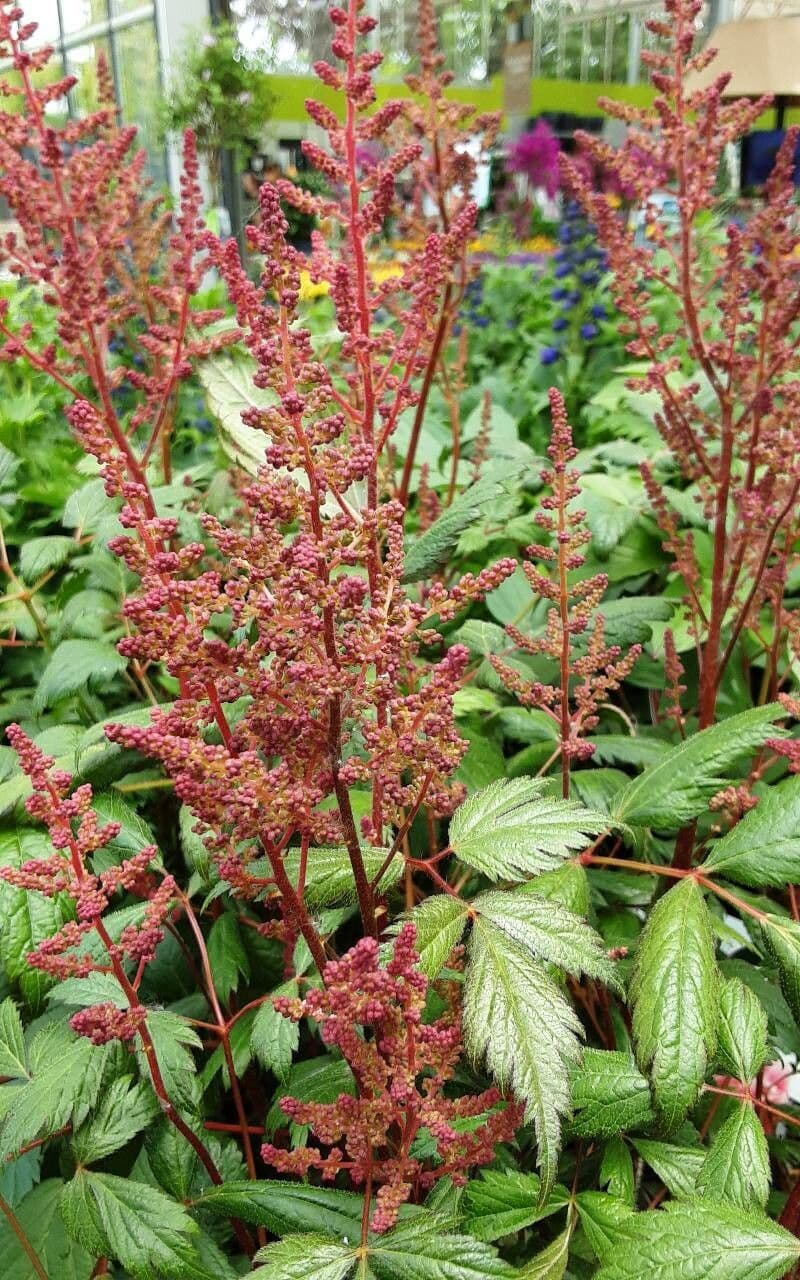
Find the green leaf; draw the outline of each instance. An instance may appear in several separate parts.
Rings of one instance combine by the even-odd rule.
[[[154,1270],[177,1276],[187,1273],[187,1257],[191,1252],[191,1236],[197,1232],[197,1225],[182,1206],[162,1192],[146,1184],[114,1175],[79,1169],[72,1181],[64,1189],[61,1205],[63,1218],[71,1235],[92,1252],[112,1256],[134,1275],[147,1280]]]
[[[593,1251],[601,1261],[614,1252],[620,1243],[625,1239],[631,1223],[635,1218],[634,1210],[625,1202],[612,1195],[594,1191],[585,1191],[578,1194],[575,1199],[582,1226]]]
[[[743,1082],[747,1082],[755,1076],[767,1058],[767,1015],[756,995],[738,979],[733,978],[724,981],[720,992],[718,1038],[718,1063],[724,1072]]]
[[[357,1256],[354,1248],[325,1236],[308,1234],[289,1236],[278,1242],[268,1245],[256,1254],[256,1260],[265,1264],[252,1272],[253,1280],[328,1280],[344,1280],[355,1264]]]
[[[94,1111],[73,1137],[72,1144],[78,1161],[84,1165],[97,1162],[122,1147],[138,1133],[149,1126],[160,1113],[158,1101],[151,1088],[143,1082],[134,1082],[131,1076],[123,1076],[114,1080],[101,1095]]]
[[[787,918],[768,914],[758,921],[757,930],[769,956],[777,967],[781,989],[796,1022],[800,1025],[800,923]]]
[[[556,1212],[567,1203],[569,1195],[564,1187],[555,1186],[546,1202],[541,1204],[541,1180],[533,1173],[487,1170],[468,1184],[463,1200],[463,1225],[468,1234],[481,1241],[492,1241],[521,1230]]]
[[[96,1004],[109,1002],[121,1009],[127,1008],[129,1001],[117,978],[109,973],[95,972],[83,977],[75,977],[66,979],[58,983],[48,994],[47,999],[50,1004],[58,1003],[83,1008]]]
[[[466,1235],[441,1235],[442,1224],[435,1216],[424,1214],[401,1223],[383,1236],[372,1237],[367,1258],[377,1280],[438,1280],[515,1280],[516,1270],[500,1259],[493,1247]]]
[[[0,963],[8,979],[19,986],[25,999],[35,1005],[39,1004],[44,994],[52,984],[52,979],[40,971],[32,969],[28,962],[28,955],[40,942],[56,933],[67,918],[69,910],[62,899],[54,899],[0,882]],[[0,832],[0,865],[18,867],[25,861],[52,857],[53,848],[47,833],[37,828],[18,827],[14,830]]]
[[[569,1069],[580,1057],[581,1023],[546,970],[524,946],[480,915],[475,921],[468,945],[468,959],[464,983],[465,1046],[475,1059],[484,1059],[501,1088],[510,1090],[525,1106],[525,1120],[534,1122],[542,1177],[541,1199],[547,1195],[555,1180],[560,1142],[560,1118],[570,1109]]]
[[[80,549],[74,538],[63,535],[50,535],[31,539],[24,544],[20,552],[19,565],[22,578],[29,584],[33,584],[42,576],[66,563],[70,556]]]
[[[569,1251],[573,1228],[569,1226],[543,1250],[517,1273],[518,1280],[562,1280],[565,1275],[569,1256]]]
[[[608,957],[601,938],[586,922],[555,900],[528,893],[493,890],[477,895],[471,908],[537,957],[562,969],[575,976],[583,974],[600,979],[613,986],[616,982],[614,964]]]
[[[785,713],[778,702],[733,715],[718,724],[694,734],[672,748],[656,763],[648,767],[621,792],[614,807],[614,819],[632,826],[647,826],[666,831],[675,831],[698,816],[706,807],[708,799],[731,780],[730,770],[736,761],[751,754],[769,737],[783,737],[783,731],[776,728],[774,721]]]
[[[522,880],[557,866],[577,850],[583,850],[593,837],[610,826],[607,816],[585,808],[578,802],[544,794],[547,784],[544,779],[525,778],[509,779],[501,778],[468,798],[456,811],[450,822],[449,843],[460,859],[494,880]]]
[[[800,1241],[762,1215],[720,1202],[700,1201],[693,1203],[674,1201],[666,1204],[663,1209],[635,1214],[625,1228],[625,1236],[605,1258],[597,1280],[673,1280],[779,1280],[800,1256]]]
[[[23,1026],[17,1007],[11,999],[7,998],[0,1005],[0,1076],[10,1077],[14,1079],[26,1079],[28,1075],[23,1038]]]
[[[631,1205],[635,1204],[636,1180],[631,1152],[625,1141],[620,1136],[615,1136],[606,1143],[599,1173],[599,1183],[613,1195]]]
[[[522,469],[521,464],[509,463],[501,470],[486,471],[477,481],[461,492],[428,529],[409,542],[405,555],[404,582],[411,583],[424,579],[448,560],[463,531],[478,520],[502,495],[510,491],[518,481]]]
[[[94,691],[106,688],[116,676],[126,669],[127,663],[112,644],[101,640],[83,639],[69,639],[61,642],[52,653],[34,694],[33,704],[35,709],[40,711],[61,699],[87,688]]]
[[[583,917],[588,914],[590,907],[590,888],[586,869],[577,862],[568,861],[550,871],[543,873],[519,888],[518,893],[531,893],[551,901],[556,901],[578,916]]]
[[[363,1201],[360,1195],[341,1190],[276,1180],[255,1182],[247,1181],[232,1182],[210,1188],[197,1199],[197,1206],[223,1217],[235,1216],[248,1223],[264,1226],[275,1235],[285,1235],[297,1232],[320,1232],[338,1237],[359,1238]]]
[[[44,1068],[35,1072],[33,1078],[16,1088],[14,1106],[4,1115],[0,1124],[0,1162],[17,1152],[25,1145],[45,1135],[54,1133],[67,1123],[83,1086],[87,1068],[96,1049],[87,1038],[78,1038],[62,1053],[53,1056]]]
[[[697,1179],[697,1191],[714,1199],[729,1201],[745,1209],[766,1206],[770,1188],[769,1150],[763,1128],[750,1102],[741,1102],[734,1110],[715,1135]]]
[[[410,918],[417,930],[415,947],[420,957],[420,969],[431,979],[435,978],[445,964],[453,949],[461,940],[468,918],[469,905],[447,894],[429,896],[412,911]]]
[[[205,392],[209,409],[219,425],[221,444],[227,455],[252,476],[264,463],[265,451],[270,442],[270,434],[242,422],[242,413],[251,409],[265,409],[276,404],[275,393],[268,389],[260,390],[252,379],[256,364],[248,357],[219,356],[201,363],[198,375]]]
[[[714,844],[702,867],[703,872],[721,873],[727,878],[752,888],[781,887],[800,880],[800,775],[794,775],[761,793],[757,805],[742,817],[730,831]]]
[[[52,1178],[41,1183],[28,1193],[15,1208],[15,1214],[27,1238],[51,1280],[88,1280],[96,1258],[67,1236],[59,1209],[59,1205],[63,1184],[60,1179]],[[3,1280],[37,1280],[37,1274],[5,1216],[0,1213],[0,1252]]]
[[[63,526],[76,529],[76,538],[81,537],[84,533],[93,531],[101,520],[114,510],[115,502],[105,493],[105,482],[101,477],[92,479],[71,494],[65,504],[62,518]]]
[[[170,1011],[161,1009],[149,1009],[147,1017],[147,1027],[153,1042],[160,1071],[168,1094],[180,1111],[196,1112],[199,1099],[199,1088],[196,1076],[196,1064],[190,1049],[203,1047],[196,1033],[182,1017]],[[150,1079],[147,1057],[142,1048],[137,1046],[137,1057],[143,1078]]]
[[[250,962],[241,937],[241,933],[237,918],[232,912],[227,911],[217,917],[210,929],[207,942],[209,962],[216,991],[221,1001],[226,1005],[232,992],[237,990],[241,976],[247,981],[250,976]]]
[[[297,1023],[277,1012],[271,999],[267,999],[258,1009],[251,1032],[251,1045],[254,1053],[264,1067],[273,1072],[284,1084],[288,1080],[293,1055],[299,1045],[299,1027]],[[274,995],[295,998],[300,994],[297,981],[288,981],[274,991]]]
[[[343,847],[315,847],[308,850],[304,900],[313,909],[356,900],[355,882],[348,850]],[[368,879],[372,881],[385,862],[389,850],[378,848],[362,848],[362,857]],[[385,871],[380,881],[380,890],[386,893],[402,876],[405,864],[402,855],[397,854]],[[300,851],[296,848],[288,851],[283,861],[290,879],[295,886],[299,881]]]
[[[572,1102],[576,1113],[571,1124],[572,1133],[580,1137],[609,1137],[621,1132],[649,1127],[655,1118],[652,1108],[649,1084],[630,1056],[622,1052],[586,1049],[581,1063],[572,1075]]]
[[[719,983],[710,918],[703,894],[692,878],[686,878],[662,896],[653,907],[639,943],[630,989],[637,1060],[642,1070],[649,1072],[656,1107],[667,1129],[678,1126],[696,1099],[715,1050]]]
[[[687,1198],[695,1193],[697,1180],[705,1160],[706,1152],[703,1148],[686,1147],[648,1139],[633,1138],[633,1142],[637,1151],[658,1176],[673,1196]]]

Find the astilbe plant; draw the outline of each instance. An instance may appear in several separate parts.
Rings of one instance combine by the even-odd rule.
[[[692,55],[700,4],[690,0],[669,0],[665,20],[650,24],[656,36],[672,39],[669,52],[645,52],[657,93],[652,109],[643,110],[607,101],[604,108],[629,126],[619,153],[587,135],[580,139],[596,161],[619,179],[645,209],[650,243],[640,246],[605,194],[591,192],[574,165],[570,173],[609,257],[616,300],[630,337],[629,352],[645,360],[648,370],[637,386],[657,393],[661,405],[657,424],[680,475],[695,487],[699,509],[713,527],[708,599],[692,533],[682,528],[650,465],[643,466],[644,481],[677,571],[685,583],[686,606],[698,652],[698,715],[701,728],[714,723],[720,686],[747,633],[762,645],[767,665],[766,691],[773,697],[777,688],[776,660],[786,625],[783,604],[787,574],[792,565],[797,498],[800,491],[797,440],[796,326],[800,312],[800,285],[790,265],[798,245],[792,168],[797,132],[790,129],[766,186],[764,207],[741,227],[729,222],[721,251],[709,254],[699,224],[714,208],[716,175],[725,148],[752,127],[769,99],[723,101],[729,74],[720,74],[706,90],[692,89],[692,77],[713,61],[714,48]],[[676,303],[676,328],[663,333],[648,312],[652,289],[667,290]],[[651,198],[666,176],[676,189],[677,227],[663,226]],[[760,611],[767,604],[774,616],[770,639],[758,641]]]
[[[563,797],[570,794],[570,762],[590,759],[596,748],[584,737],[599,723],[599,708],[629,675],[642,647],[634,643],[623,656],[620,646],[605,643],[602,602],[609,580],[603,572],[577,578],[586,558],[583,550],[592,538],[584,523],[585,512],[575,506],[581,492],[579,472],[570,466],[577,455],[561,392],[551,388],[552,435],[548,451],[550,465],[541,472],[541,481],[552,491],[542,499],[535,520],[551,541],[546,545],[529,545],[523,569],[534,596],[549,603],[547,622],[542,635],[529,635],[511,623],[505,629],[520,652],[549,658],[558,664],[558,684],[549,684],[525,678],[500,657],[491,656],[492,666],[523,706],[544,709],[558,727],[558,747],[555,757],[560,757]],[[577,638],[586,636],[584,652],[575,652]],[[536,567],[536,559],[550,567],[549,574]]]
[[[428,476],[411,535],[392,442],[404,413],[419,414],[442,358],[475,219],[426,8],[424,75],[440,86],[434,116],[408,118],[449,138],[446,223],[429,232],[392,279],[373,282],[368,254],[395,208],[395,179],[424,162],[419,137],[392,148],[398,105],[377,106],[373,75],[381,57],[363,46],[375,23],[358,0],[333,10],[332,62],[316,69],[340,111],[310,103],[328,145],[306,144],[331,195],[264,186],[249,237],[260,276],[248,276],[233,242],[221,244],[201,226],[191,138],[181,207],[173,220],[141,188],[141,162],[109,106],[63,133],[48,124],[46,106],[66,85],[37,90],[44,56],[17,8],[0,2],[0,35],[28,114],[0,114],[1,189],[18,218],[4,258],[58,316],[58,344],[2,320],[7,361],[27,360],[70,396],[70,423],[99,473],[118,526],[107,544],[126,571],[119,651],[150,705],[91,726],[70,770],[35,740],[40,722],[8,733],[20,764],[12,805],[27,796],[19,822],[0,829],[1,952],[15,998],[0,1003],[0,1249],[40,1280],[62,1274],[231,1279],[257,1262],[262,1280],[532,1280],[533,1275],[778,1280],[800,1257],[800,1186],[792,1146],[775,1128],[799,1119],[776,1082],[799,1015],[798,778],[782,775],[785,732],[775,722],[794,708],[788,664],[767,631],[765,698],[777,688],[788,704],[748,705],[721,725],[702,709],[712,682],[716,704],[729,647],[758,612],[796,645],[797,624],[782,602],[794,558],[790,494],[793,334],[783,256],[790,244],[785,158],[755,230],[731,233],[727,274],[739,274],[722,338],[699,334],[712,390],[725,345],[731,413],[718,424],[671,368],[702,349],[660,346],[628,269],[623,229],[605,205],[593,207],[637,342],[655,345],[648,385],[665,395],[664,432],[738,573],[715,646],[711,619],[691,613],[700,658],[700,731],[695,733],[688,660],[668,631],[662,681],[637,642],[607,641],[606,573],[589,564],[579,474],[563,400],[552,393],[553,443],[525,574],[546,622],[510,629],[517,664],[494,650],[494,670],[448,639],[484,595],[505,588],[515,563],[507,557],[460,577],[438,573],[466,525],[485,509],[489,399],[465,493],[437,512]],[[178,384],[223,344],[240,346],[253,377],[245,424],[263,439],[263,464],[250,476],[232,473],[230,509],[198,501],[198,488],[176,517],[160,482],[171,477],[170,434]],[[663,133],[651,146],[703,150],[682,190],[685,244],[662,237],[682,285],[650,255],[634,260],[647,287],[681,296],[697,288],[696,219],[716,140],[704,135],[704,108],[731,130],[750,109],[680,98],[692,4],[671,8],[677,52],[665,95],[678,93],[678,127],[662,100]],[[545,724],[553,750],[538,778],[501,774],[470,795],[457,775],[467,745],[457,730],[455,700],[473,692],[525,731]],[[329,286],[339,340],[320,360],[299,303],[301,268]],[[656,479],[646,478],[688,591],[702,598],[699,564]],[[283,197],[337,225],[331,241],[315,235],[309,262],[287,244]],[[230,328],[211,334],[194,297],[208,268],[219,274],[235,312]],[[102,794],[110,776],[130,795],[144,784],[158,839],[117,790]],[[689,831],[705,859],[669,865],[672,835]],[[587,732],[635,772],[595,767]],[[718,961],[715,931],[743,942],[733,968]],[[788,1232],[765,1214],[772,1173]],[[622,744],[606,730],[609,707],[634,731]],[[90,707],[56,700],[80,735]],[[123,333],[134,358],[113,363],[108,350]],[[753,427],[742,459],[738,396]],[[525,705],[499,703],[498,673]],[[461,374],[448,372],[454,420]],[[520,668],[554,672],[528,686]]]

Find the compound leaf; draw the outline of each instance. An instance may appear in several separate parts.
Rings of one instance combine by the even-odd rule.
[[[609,816],[585,807],[579,802],[545,794],[546,783],[543,779],[524,778],[500,778],[467,798],[454,814],[450,822],[449,843],[459,858],[493,880],[523,880],[559,865],[576,851],[584,849],[593,837],[610,826]]]

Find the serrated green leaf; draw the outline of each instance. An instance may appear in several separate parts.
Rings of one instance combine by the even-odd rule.
[[[248,1223],[264,1226],[275,1235],[284,1235],[296,1232],[326,1233],[340,1238],[359,1239],[364,1198],[353,1193],[337,1189],[277,1181],[240,1181],[210,1188],[197,1198],[196,1205],[223,1217],[235,1216]]]
[[[566,1272],[572,1235],[572,1226],[567,1226],[551,1243],[517,1273],[518,1280],[562,1280]]]
[[[519,888],[518,892],[535,894],[546,899],[556,901],[579,917],[586,917],[590,908],[590,888],[586,869],[577,862],[569,861],[560,866],[543,873]]]
[[[45,574],[62,566],[79,548],[74,538],[62,535],[49,535],[28,540],[21,549],[19,563],[21,575],[25,582],[32,585]]]
[[[618,1247],[621,1241],[625,1239],[630,1225],[636,1216],[634,1210],[625,1202],[610,1194],[594,1191],[585,1191],[578,1194],[574,1199],[584,1231],[595,1254],[602,1261]]]
[[[253,408],[263,409],[275,404],[275,393],[269,389],[259,389],[253,380],[254,362],[248,357],[219,356],[202,362],[198,374],[206,395],[208,407],[219,427],[221,444],[227,455],[250,475],[255,475],[264,462],[265,451],[271,438],[265,432],[242,421],[242,413]]]
[[[515,1280],[516,1270],[500,1259],[493,1247],[466,1235],[441,1235],[442,1226],[435,1215],[422,1214],[401,1223],[383,1236],[372,1237],[369,1245],[368,1260],[377,1280],[434,1280]]]
[[[171,1276],[191,1275],[186,1263],[192,1252],[191,1236],[197,1233],[197,1225],[182,1206],[162,1192],[146,1184],[110,1174],[79,1169],[72,1181],[64,1188],[61,1204],[63,1218],[71,1235],[91,1251],[108,1255],[116,1259],[135,1276],[148,1280],[154,1271]]]
[[[62,520],[65,527],[76,529],[76,538],[95,529],[100,519],[114,509],[115,502],[106,495],[104,479],[98,477],[92,479],[71,494],[65,503]]]
[[[16,1079],[24,1079],[28,1076],[26,1055],[24,1047],[22,1022],[17,1008],[12,999],[6,998],[0,1005],[0,1076]]]
[[[185,1019],[170,1011],[161,1009],[149,1009],[147,1017],[147,1027],[154,1046],[159,1068],[168,1094],[176,1106],[182,1111],[194,1112],[197,1108],[200,1094],[196,1073],[196,1064],[190,1049],[202,1047],[201,1041]],[[143,1079],[151,1079],[146,1055],[141,1047],[137,1045],[137,1056]]]
[[[128,998],[118,980],[110,973],[96,972],[83,977],[75,977],[66,979],[59,983],[48,993],[47,999],[50,1004],[64,1004],[82,1008],[95,1004],[110,1002],[120,1009],[128,1008]]]
[[[635,1199],[636,1181],[631,1150],[620,1136],[614,1136],[605,1145],[599,1173],[599,1183],[614,1196],[633,1206]]]
[[[747,1082],[755,1076],[767,1057],[767,1015],[756,995],[738,979],[732,978],[723,982],[720,994],[718,1041],[718,1063],[724,1072],[743,1082]]]
[[[459,944],[468,920],[469,904],[449,895],[442,894],[429,897],[413,910],[410,917],[417,930],[415,946],[420,958],[419,967],[430,979],[435,978],[446,962],[454,947]]]
[[[103,1091],[90,1117],[73,1136],[72,1145],[78,1160],[82,1165],[94,1163],[122,1147],[138,1133],[149,1126],[160,1113],[159,1103],[152,1089],[143,1082],[136,1082],[129,1076],[122,1076],[113,1081],[107,1090]]]
[[[428,577],[433,571],[446,562],[455,547],[462,532],[480,518],[486,510],[517,483],[522,470],[521,464],[508,463],[501,471],[486,471],[477,481],[461,492],[428,529],[410,541],[406,548],[403,581],[411,584]]]
[[[40,711],[65,697],[86,689],[97,690],[106,688],[114,678],[126,669],[127,663],[112,644],[102,640],[86,639],[68,639],[61,642],[52,653],[37,686],[33,701],[34,709]]]
[[[585,808],[579,802],[545,794],[545,779],[523,778],[511,779],[501,778],[470,797],[455,811],[450,823],[449,843],[459,858],[492,879],[520,880],[557,866],[576,851],[585,848],[593,836],[610,826],[607,816]]]
[[[800,881],[800,775],[794,775],[762,792],[756,806],[743,816],[726,835],[714,842],[702,868],[704,873],[720,874],[743,885],[759,889],[765,886],[780,887]]]
[[[59,1179],[51,1178],[41,1183],[28,1193],[15,1208],[15,1214],[27,1238],[51,1280],[88,1280],[96,1259],[78,1243],[70,1239],[65,1230],[59,1209],[63,1184]],[[0,1256],[3,1280],[38,1280],[30,1261],[5,1216],[0,1213]]]
[[[633,1008],[633,1032],[638,1064],[651,1078],[655,1105],[666,1128],[674,1128],[681,1122],[696,1099],[715,1051],[719,981],[709,914],[702,891],[692,878],[686,878],[662,896],[653,907],[639,943],[629,994]]]
[[[743,1208],[765,1208],[770,1188],[769,1150],[762,1125],[749,1102],[743,1102],[737,1106],[715,1135],[697,1178],[697,1192],[715,1199],[729,1201]]]
[[[64,899],[47,898],[40,894],[0,882],[0,964],[9,980],[18,985],[26,1001],[37,1006],[53,982],[49,976],[31,967],[28,962],[28,955],[40,942],[56,933],[68,917],[69,909]],[[25,861],[51,857],[53,849],[47,833],[37,828],[18,827],[13,830],[0,832],[0,865],[18,867]]]
[[[267,999],[258,1009],[251,1032],[251,1045],[254,1053],[264,1067],[272,1072],[284,1083],[288,1080],[293,1055],[299,1044],[299,1027],[297,1023],[277,1012],[271,999]],[[290,981],[275,990],[274,995],[295,998],[299,995],[298,983]]]
[[[634,1060],[623,1052],[586,1049],[581,1063],[572,1075],[572,1103],[576,1113],[571,1124],[572,1131],[579,1137],[609,1137],[621,1132],[649,1127],[655,1120],[648,1081],[638,1068]]]
[[[778,970],[781,989],[796,1022],[800,1025],[800,924],[788,918],[767,914],[758,921],[757,929],[765,948]]]
[[[356,900],[355,884],[350,857],[346,847],[312,847],[308,851],[305,885],[304,901],[311,907],[315,909]],[[362,848],[362,857],[368,879],[372,881],[382,868],[389,850],[378,848]],[[381,876],[380,891],[385,892],[395,885],[403,873],[405,864],[402,855],[397,854]],[[290,879],[295,886],[299,879],[300,850],[290,849],[283,860]]]
[[[462,1201],[464,1230],[470,1235],[481,1241],[493,1241],[518,1231],[556,1212],[568,1202],[569,1194],[564,1187],[555,1186],[545,1203],[541,1204],[541,1183],[536,1174],[508,1170],[502,1171],[487,1170],[468,1184]]]
[[[89,728],[80,738],[75,749],[75,769],[84,777],[90,776],[97,770],[106,766],[117,757],[122,756],[126,749],[120,745],[109,740],[106,735],[106,728],[112,724],[120,724],[133,727],[144,727],[150,724],[153,708],[149,706],[137,706],[125,711],[120,711]],[[162,704],[161,710],[167,711],[171,704]]]
[[[508,1089],[525,1105],[526,1120],[534,1122],[542,1177],[542,1199],[547,1195],[556,1177],[561,1125],[559,1120],[570,1109],[569,1069],[580,1057],[581,1024],[552,979],[526,948],[488,920],[479,916],[475,921],[469,942],[464,985],[465,1045],[475,1059],[484,1059],[501,1088]]]
[[[680,1198],[690,1197],[695,1194],[697,1179],[703,1167],[706,1155],[705,1149],[678,1145],[639,1137],[633,1139],[633,1143],[638,1153],[654,1171],[673,1196]]]
[[[761,1214],[744,1211],[737,1206],[705,1200],[692,1203],[678,1201],[668,1202],[663,1209],[636,1214],[625,1227],[625,1236],[605,1258],[597,1280],[666,1280],[778,1280],[800,1257],[800,1241]]]
[[[250,974],[250,962],[241,937],[240,927],[237,919],[233,912],[225,911],[217,917],[210,929],[207,942],[209,962],[216,992],[223,1003],[227,1003],[232,992],[238,989],[240,977],[248,981]]]
[[[78,1038],[62,1053],[54,1057],[29,1080],[17,1087],[13,1106],[3,1117],[0,1123],[0,1162],[17,1152],[28,1143],[62,1128],[68,1121],[84,1083],[85,1075],[95,1048],[88,1039]]]
[[[325,1236],[307,1234],[287,1237],[260,1250],[256,1255],[256,1261],[266,1264],[257,1268],[252,1274],[254,1280],[343,1280],[351,1271],[356,1261],[356,1253],[354,1248]]]
[[[493,890],[478,895],[471,904],[473,909],[537,957],[564,970],[573,976],[588,975],[612,985],[616,983],[614,964],[608,957],[600,937],[587,923],[557,901],[518,891],[508,892]]]
[[[782,737],[784,732],[776,727],[775,720],[785,713],[779,703],[771,703],[729,717],[720,723],[694,734],[672,748],[656,763],[648,767],[619,794],[614,809],[615,820],[633,826],[647,826],[666,831],[677,830],[704,811],[710,797],[730,781],[730,770],[736,761],[751,754],[769,737]]]

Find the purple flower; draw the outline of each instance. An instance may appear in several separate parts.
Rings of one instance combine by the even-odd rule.
[[[540,357],[541,364],[550,365],[559,359],[560,353],[557,348],[550,346],[546,346],[541,350]]]
[[[580,336],[586,340],[590,340],[597,336],[599,331],[597,326],[591,322],[587,322],[580,327]]]
[[[607,319],[607,313],[606,309],[603,305],[598,303],[593,305],[591,308],[591,315],[597,319]]]
[[[509,149],[506,161],[508,172],[525,174],[531,186],[543,188],[550,198],[554,197],[560,186],[560,175],[558,162],[559,150],[559,143],[551,128],[543,121],[538,121],[534,128],[521,134]]]
[[[552,329],[557,332],[563,331],[568,326],[568,319],[564,316],[556,316],[552,322]]]

